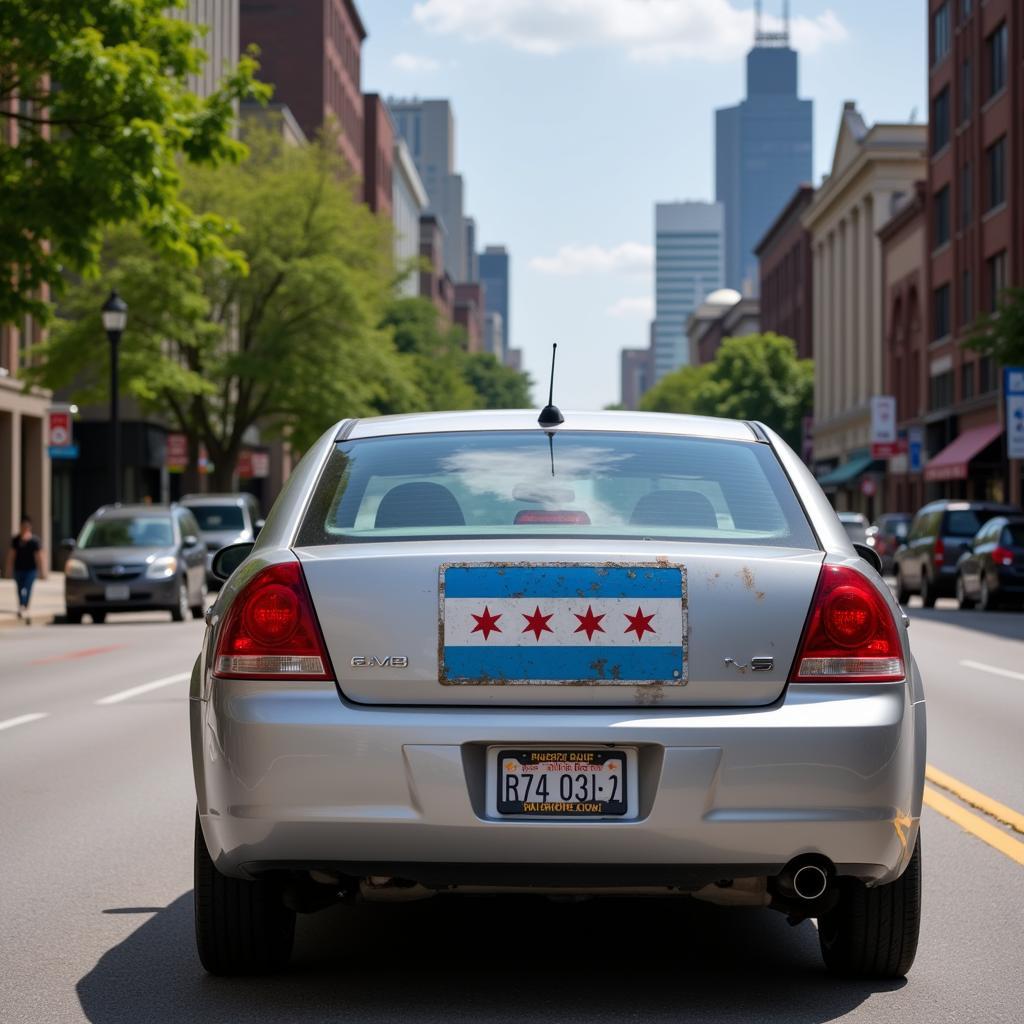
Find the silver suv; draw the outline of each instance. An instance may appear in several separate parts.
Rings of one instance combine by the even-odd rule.
[[[211,571],[212,559],[218,550],[230,544],[255,541],[264,523],[257,499],[251,494],[240,492],[215,494],[188,494],[181,499],[181,503],[190,510],[197,520],[202,538],[207,547],[206,571],[208,584],[215,588],[220,584]]]

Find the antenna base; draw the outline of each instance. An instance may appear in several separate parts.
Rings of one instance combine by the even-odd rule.
[[[564,421],[564,416],[558,407],[551,403],[543,408],[538,418],[539,425],[543,427],[551,427],[561,425]]]

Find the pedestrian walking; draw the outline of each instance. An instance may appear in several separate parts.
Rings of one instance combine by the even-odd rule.
[[[19,531],[12,539],[6,560],[6,575],[13,576],[16,584],[18,600],[17,618],[28,620],[28,611],[32,588],[37,577],[45,580],[46,576],[41,540],[33,533],[31,518],[25,517],[21,520]]]

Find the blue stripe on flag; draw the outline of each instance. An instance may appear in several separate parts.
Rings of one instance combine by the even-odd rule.
[[[485,677],[492,680],[603,680],[609,682],[647,680],[682,681],[683,649],[675,646],[615,648],[589,647],[564,647],[540,649],[513,647],[447,646],[443,649],[446,680],[480,680]]]
[[[477,598],[492,599],[521,597],[530,598],[682,598],[681,570],[677,568],[647,567],[543,566],[469,567],[448,567],[445,571],[445,596],[453,598]]]

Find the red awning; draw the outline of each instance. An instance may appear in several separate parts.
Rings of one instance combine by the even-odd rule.
[[[967,479],[970,461],[1003,433],[1003,427],[998,422],[970,429],[962,433],[952,442],[929,460],[924,470],[925,481],[932,482]]]

